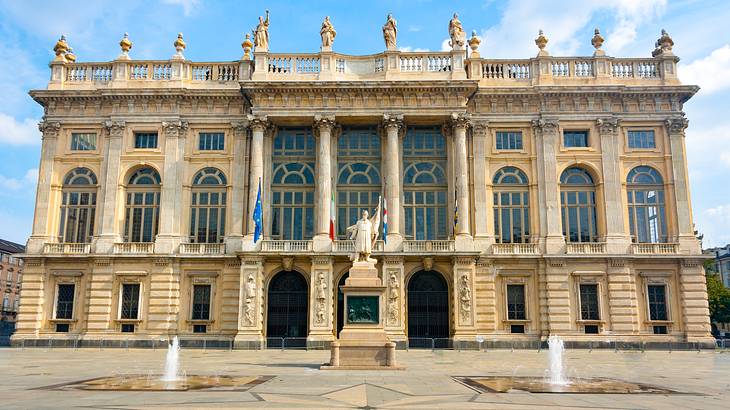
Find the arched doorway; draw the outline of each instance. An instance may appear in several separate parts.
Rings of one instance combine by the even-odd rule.
[[[421,271],[414,274],[409,281],[407,298],[408,312],[408,328],[409,346],[429,348],[434,347],[447,347],[449,343],[449,307],[448,286],[442,275],[435,271]]]
[[[308,327],[308,284],[302,275],[295,271],[282,271],[274,276],[269,285],[267,303],[267,347],[274,347],[288,347],[305,347]]]
[[[341,289],[341,287],[345,285],[345,281],[349,276],[349,272],[344,273],[338,282],[337,293],[337,330],[336,337],[338,337],[344,325],[344,295]]]

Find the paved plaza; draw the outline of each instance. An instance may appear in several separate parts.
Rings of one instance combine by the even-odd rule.
[[[188,375],[227,375],[251,382],[238,389],[225,391],[204,390],[175,392],[132,392],[79,390],[74,383],[95,378],[128,374],[155,375],[162,373],[166,352],[160,350],[92,349],[5,349],[0,349],[0,359],[6,376],[0,384],[0,394],[5,408],[214,408],[252,407],[297,408],[536,408],[540,407],[637,409],[642,408],[728,408],[730,381],[730,354],[710,351],[696,352],[616,352],[612,350],[568,350],[565,356],[570,377],[605,377],[650,384],[678,392],[673,394],[573,394],[483,393],[456,380],[455,376],[543,376],[547,367],[548,353],[531,350],[453,351],[398,351],[398,361],[407,367],[405,371],[319,371],[319,365],[327,361],[329,351],[255,351],[181,350],[181,369]]]

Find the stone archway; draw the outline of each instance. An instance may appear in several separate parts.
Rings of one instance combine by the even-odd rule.
[[[446,280],[438,271],[420,271],[412,275],[408,283],[407,304],[409,347],[424,347],[428,348],[441,345],[448,345],[448,339],[450,335],[449,294],[448,286]]]
[[[267,330],[266,334],[268,347],[282,347],[283,342],[285,347],[305,347],[308,329],[308,285],[302,274],[295,271],[283,271],[276,274],[272,279],[268,287],[267,308]]]
[[[344,325],[344,295],[340,288],[340,287],[345,285],[345,281],[349,276],[349,272],[345,272],[342,276],[339,281],[337,287],[337,312],[336,321],[337,319],[336,337],[339,338],[339,335]]]

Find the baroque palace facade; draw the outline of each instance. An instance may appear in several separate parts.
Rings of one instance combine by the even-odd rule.
[[[121,55],[111,62],[78,63],[63,38],[56,46],[48,88],[30,93],[45,110],[39,184],[32,237],[28,240],[15,345],[150,346],[177,334],[185,345],[323,347],[336,338],[343,321],[341,287],[347,277],[353,244],[345,232],[364,209],[373,212],[381,195],[387,205],[387,228],[373,250],[386,291],[380,313],[389,337],[401,346],[506,345],[533,346],[555,333],[574,345],[697,343],[712,345],[702,255],[693,231],[686,162],[684,104],[699,88],[678,82],[671,38],[663,31],[651,58],[617,58],[604,55],[598,30],[592,42],[597,51],[590,57],[551,57],[542,31],[536,41],[538,56],[520,61],[481,58],[476,35],[445,52],[406,52],[395,49],[395,30],[389,43],[385,26],[386,52],[364,57],[334,53],[323,22],[323,48],[315,54],[280,54],[268,52],[268,15],[255,32],[256,51],[247,37],[240,61],[201,63],[185,60],[182,34],[175,43],[177,52],[170,60],[144,61],[130,59],[131,41],[124,35]],[[264,236],[255,243],[253,213],[260,187]],[[330,237],[330,222],[334,220],[334,242]]]

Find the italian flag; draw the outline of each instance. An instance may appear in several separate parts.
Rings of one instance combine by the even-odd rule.
[[[335,240],[335,209],[334,192],[332,192],[331,196],[330,213],[329,234],[330,239],[333,241]]]

